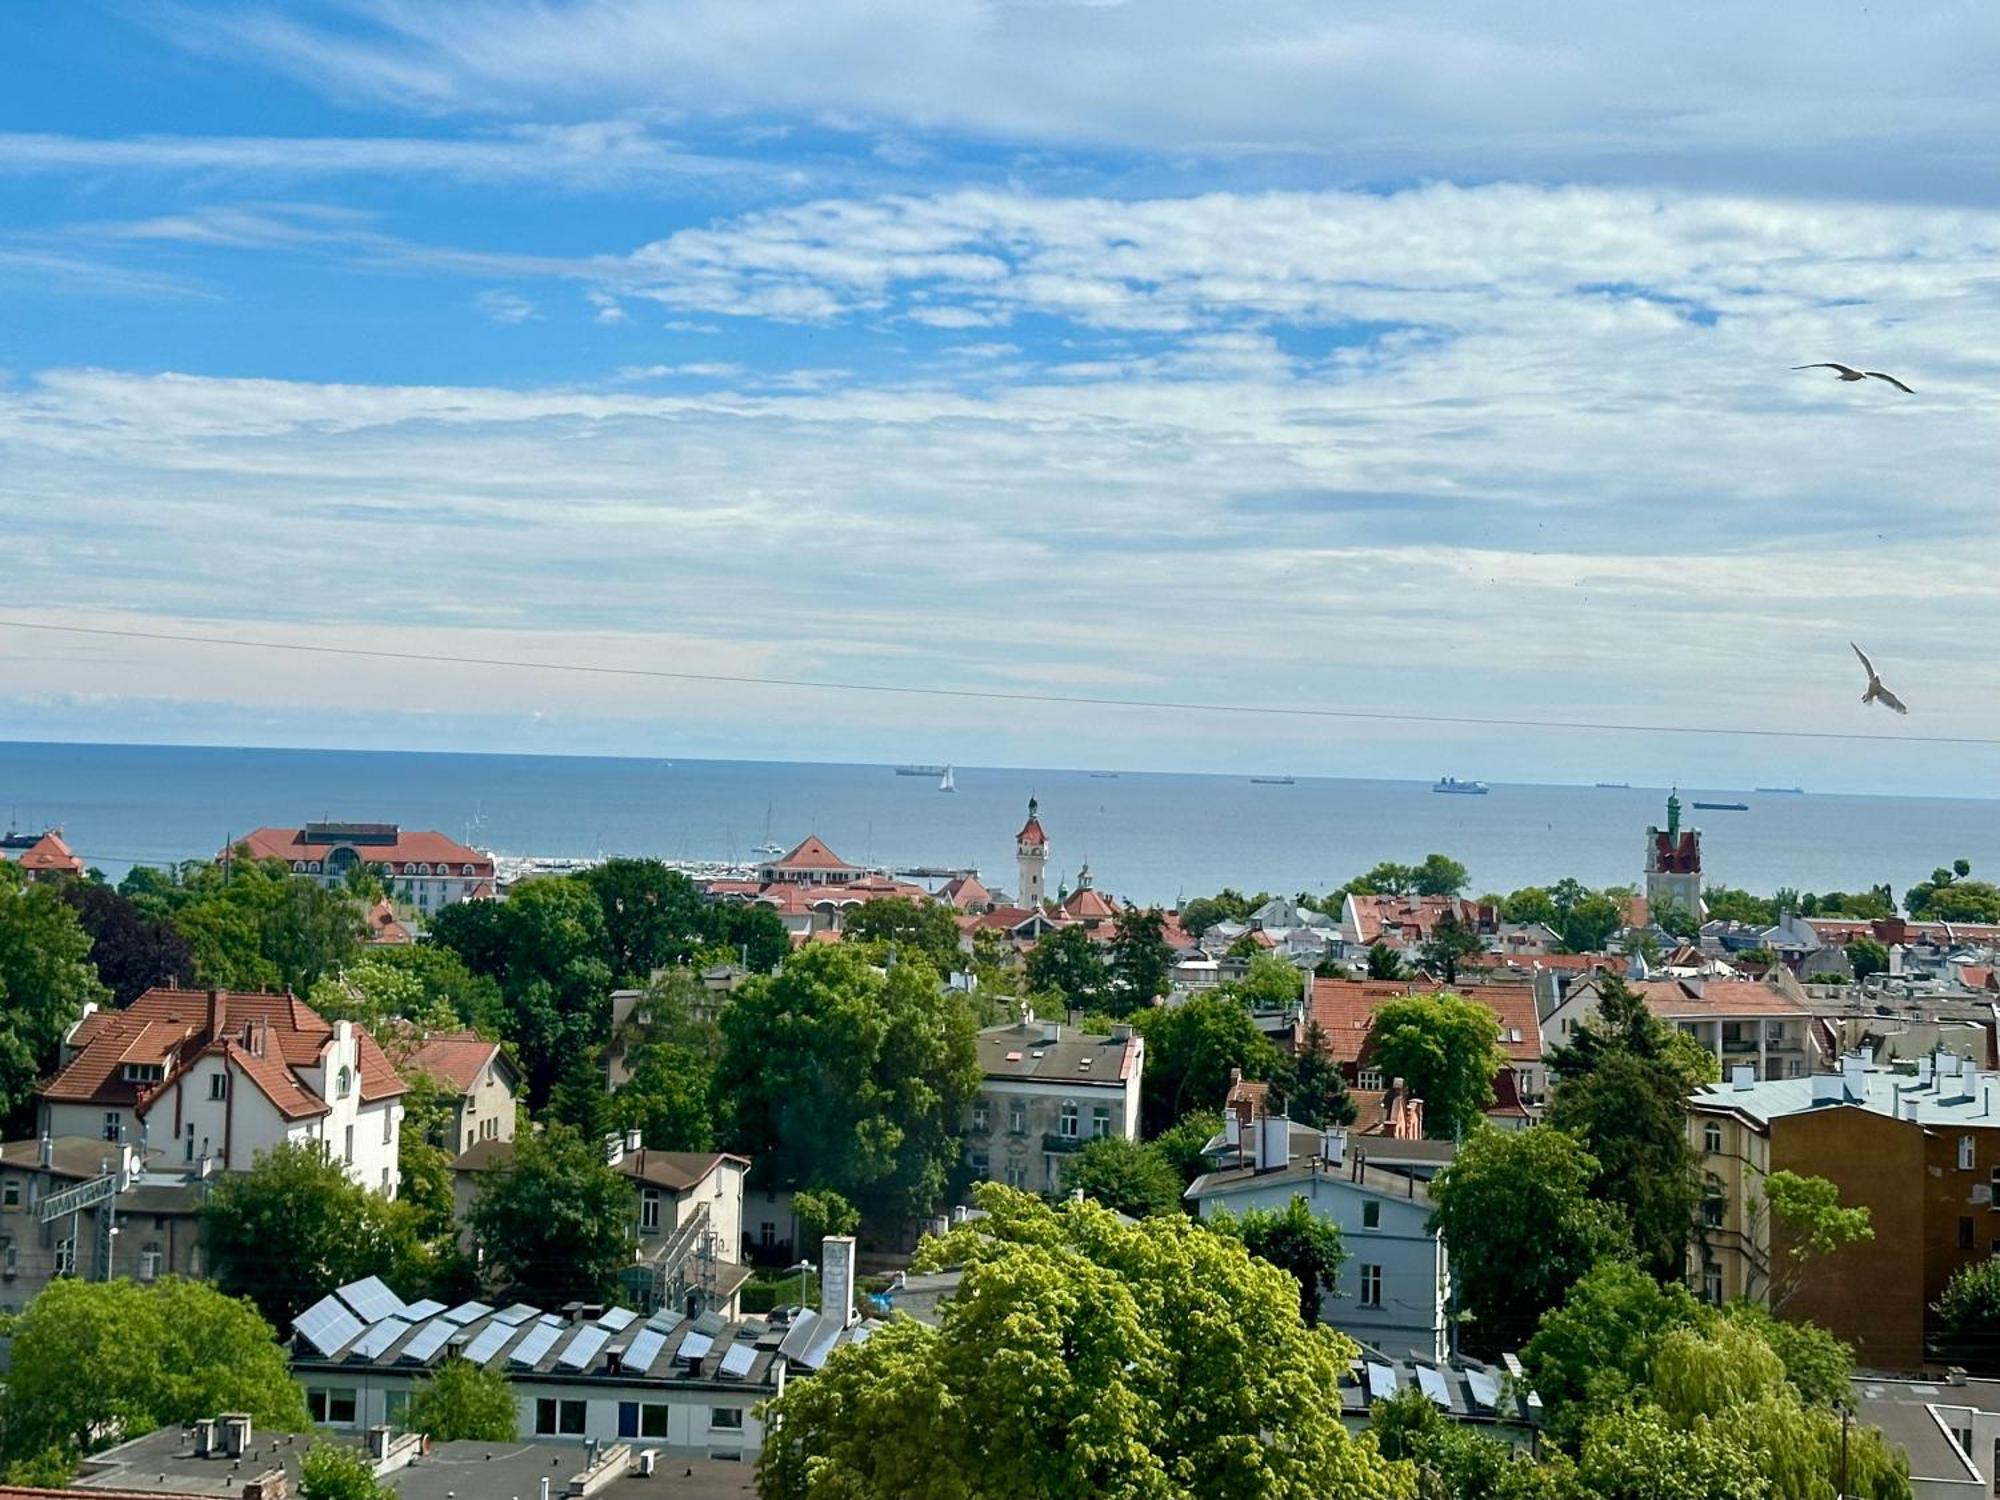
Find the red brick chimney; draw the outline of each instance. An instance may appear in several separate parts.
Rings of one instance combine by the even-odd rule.
[[[212,1042],[222,1039],[227,1021],[227,992],[219,988],[209,990],[207,998],[207,1039]]]

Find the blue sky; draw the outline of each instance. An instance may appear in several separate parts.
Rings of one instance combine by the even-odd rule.
[[[1279,720],[880,697],[334,659],[0,629],[0,733],[23,737],[1127,766],[1985,792],[1995,755],[1897,736],[2000,736],[2000,566],[1990,480],[2000,302],[2000,102],[1991,89],[2000,23],[1978,5],[1625,8],[1005,0],[131,4],[13,5],[0,52],[0,485],[12,620],[793,679],[1454,714],[1883,733],[1884,742],[1802,742]],[[1906,722],[1863,708],[1848,639],[1861,639],[1915,710]],[[1901,372],[1918,396],[1786,369],[1828,357]]]

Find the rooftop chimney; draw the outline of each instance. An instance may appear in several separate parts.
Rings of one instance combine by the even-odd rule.
[[[1866,1067],[1858,1056],[1849,1056],[1842,1059],[1841,1071],[1845,1097],[1851,1102],[1858,1102],[1866,1097]]]
[[[625,1151],[625,1137],[621,1134],[613,1133],[605,1138],[604,1147],[605,1159],[608,1165],[616,1168],[623,1162]]]
[[[1256,1170],[1260,1172],[1281,1170],[1289,1166],[1291,1123],[1287,1117],[1267,1115],[1256,1124]]]
[[[1062,1027],[1058,1021],[1041,1021],[1041,1041],[1047,1045],[1053,1045],[1060,1042],[1062,1034]]]
[[[375,1424],[367,1430],[367,1449],[370,1460],[377,1465],[387,1462],[391,1437],[391,1428],[386,1424]]]
[[[194,1456],[201,1458],[206,1458],[214,1455],[216,1451],[216,1422],[210,1418],[199,1418],[193,1424],[193,1440]]]
[[[227,1022],[227,996],[224,990],[217,988],[208,990],[207,999],[207,1030],[209,1038],[213,1040],[221,1038]]]
[[[1815,1105],[1820,1105],[1840,1102],[1843,1096],[1844,1088],[1843,1078],[1839,1075],[1822,1073],[1812,1075],[1812,1100]]]
[[[1753,1085],[1756,1078],[1756,1071],[1754,1065],[1744,1064],[1732,1065],[1730,1072],[1730,1080],[1732,1091],[1748,1091]]]
[[[1320,1153],[1322,1161],[1332,1168],[1339,1169],[1345,1162],[1348,1130],[1341,1126],[1332,1126],[1322,1132]]]
[[[641,1150],[643,1145],[642,1130],[636,1127],[628,1130],[625,1136],[625,1149],[629,1152],[637,1152]]]
[[[224,1413],[220,1419],[224,1448],[227,1456],[239,1459],[244,1456],[250,1445],[252,1434],[252,1419],[248,1413]]]
[[[38,1147],[38,1165],[45,1170],[51,1168],[53,1163],[53,1143],[52,1138],[48,1132],[44,1131],[39,1140]]]

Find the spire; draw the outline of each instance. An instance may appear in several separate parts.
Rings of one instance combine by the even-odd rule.
[[[1677,838],[1679,832],[1681,804],[1678,798],[1677,787],[1671,790],[1667,805],[1668,822],[1666,831],[1670,839]]]

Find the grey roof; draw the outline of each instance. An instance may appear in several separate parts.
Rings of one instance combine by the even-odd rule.
[[[1909,1457],[1911,1479],[1919,1497],[1925,1495],[1923,1481],[1941,1481],[1956,1485],[1980,1484],[1982,1478],[1944,1429],[1951,1424],[1941,1422],[1931,1413],[1930,1406],[1971,1407],[1991,1413],[2000,1412],[2000,1381],[1971,1379],[1955,1382],[1883,1378],[1858,1375],[1851,1382],[1860,1421],[1879,1427],[1890,1441],[1902,1445]]]
[[[1317,1158],[1294,1156],[1287,1167],[1260,1172],[1252,1166],[1234,1167],[1206,1173],[1196,1179],[1182,1196],[1190,1202],[1243,1190],[1287,1183],[1305,1185],[1316,1181],[1382,1197],[1402,1199],[1428,1207],[1431,1202],[1427,1185],[1416,1177],[1350,1162],[1345,1166],[1323,1170]]]
[[[1851,1098],[1844,1084],[1837,1099],[1815,1103],[1815,1087],[1829,1087],[1840,1075],[1829,1074],[1759,1081],[1738,1089],[1727,1081],[1703,1086],[1690,1097],[1692,1106],[1739,1111],[1762,1125],[1772,1119],[1847,1105],[1889,1116],[1901,1115],[1913,1101],[1919,1125],[1984,1125],[2000,1127],[2000,1078],[1988,1073],[1968,1092],[1964,1077],[1934,1076],[1925,1084],[1912,1072],[1872,1066],[1861,1073],[1860,1096]]]
[[[979,1062],[985,1076],[1119,1086],[1128,1039],[1083,1032],[1064,1023],[1056,1041],[1045,1041],[1042,1022],[1015,1023],[982,1029],[978,1035]]]

